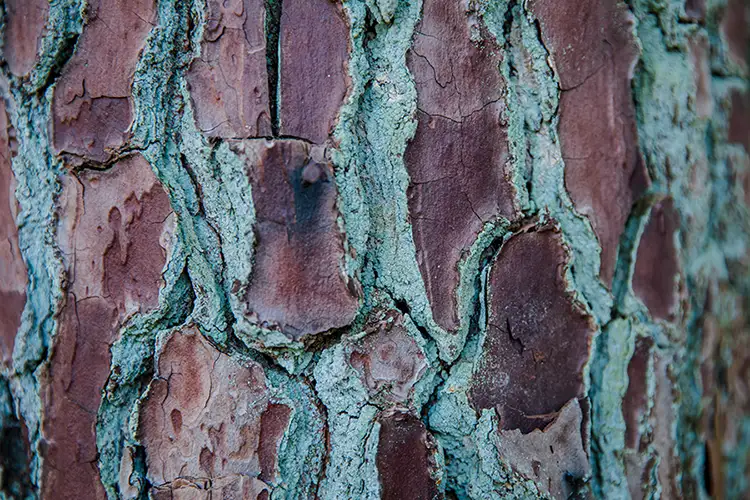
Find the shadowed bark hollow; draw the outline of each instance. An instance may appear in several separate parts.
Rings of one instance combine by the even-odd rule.
[[[0,499],[477,499],[580,498],[745,499],[750,490],[750,3],[736,0],[4,0],[0,15]]]

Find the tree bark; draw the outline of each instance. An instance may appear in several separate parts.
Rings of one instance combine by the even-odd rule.
[[[425,498],[746,498],[750,493],[750,24],[750,6],[743,0],[162,0],[7,0],[3,1],[0,133],[0,499],[223,498]]]

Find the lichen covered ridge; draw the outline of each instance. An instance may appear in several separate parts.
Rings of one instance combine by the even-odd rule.
[[[739,0],[4,0],[0,14],[0,499],[342,498],[389,499],[747,498],[750,487],[750,4]]]

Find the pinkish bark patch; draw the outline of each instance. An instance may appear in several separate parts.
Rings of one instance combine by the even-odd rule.
[[[734,143],[744,146],[746,152],[750,155],[750,92],[742,93],[738,91],[734,91],[731,95],[731,107],[729,120],[728,141]]]
[[[677,300],[677,285],[676,280],[679,275],[679,265],[675,239],[676,232],[679,227],[679,217],[674,208],[672,198],[665,198],[654,205],[651,210],[649,218],[638,246],[632,286],[635,293],[645,304],[654,318],[665,320],[670,320],[674,319]]]
[[[629,383],[623,401],[623,415],[626,426],[625,443],[627,447],[633,450],[638,450],[641,438],[641,427],[648,413],[648,384],[652,354],[653,341],[649,338],[642,337],[637,339],[634,353],[630,360],[627,370]]]
[[[632,206],[649,185],[649,178],[638,149],[636,121],[631,92],[632,71],[640,53],[633,32],[633,18],[625,4],[606,0],[533,0],[529,6],[540,21],[542,39],[552,56],[561,86],[559,133],[563,158],[565,162],[565,183],[578,212],[589,217],[602,249],[600,275],[605,284],[611,287],[620,238]]]
[[[372,397],[381,397],[390,402],[407,402],[411,397],[414,387],[428,366],[424,353],[417,343],[407,332],[400,314],[394,312],[387,316],[386,320],[372,326],[368,335],[352,347],[349,362],[357,371]]]
[[[11,137],[14,133],[7,116],[4,101],[0,99],[0,367],[10,367],[16,334],[20,325],[21,317],[26,301],[27,269],[20,252],[16,219],[19,207],[15,195],[15,179],[11,166],[11,160],[13,155]]]
[[[747,61],[750,54],[750,5],[744,0],[728,0],[725,8],[721,26],[722,34],[727,44],[730,58],[737,64],[745,68],[747,67]]]
[[[248,175],[251,181],[256,213],[256,244],[253,274],[246,290],[237,292],[246,305],[245,315],[253,324],[279,330],[293,340],[349,325],[358,311],[358,285],[345,275],[343,237],[338,225],[337,192],[330,163],[322,157],[321,150],[299,140],[277,140],[273,141],[251,141],[235,144],[248,159]]]
[[[271,126],[269,106],[268,77],[266,63],[266,39],[264,27],[265,10],[263,0],[208,0],[200,57],[193,61],[187,76],[198,128],[208,137],[241,138],[271,135]]]
[[[4,0],[6,26],[3,44],[3,58],[7,61],[10,71],[17,76],[22,76],[27,74],[32,70],[37,58],[37,54],[40,40],[44,33],[49,11],[49,0]]]
[[[417,27],[413,45],[407,56],[407,64],[414,77],[417,91],[418,123],[415,137],[407,147],[405,161],[411,181],[408,191],[408,203],[418,261],[435,321],[446,330],[457,330],[459,322],[455,292],[460,279],[457,266],[474,242],[484,223],[502,217],[514,217],[513,191],[505,175],[505,165],[508,153],[506,131],[500,116],[504,83],[499,72],[499,49],[489,39],[479,44],[472,41],[470,19],[461,2],[447,2],[427,0],[424,4],[422,19]]]
[[[704,36],[695,35],[689,39],[689,53],[692,64],[695,77],[695,84],[696,88],[695,103],[696,111],[699,117],[707,118],[711,116],[713,112],[713,98],[711,90],[711,84],[712,78],[710,64],[710,44],[708,38]]]
[[[482,356],[470,387],[471,400],[476,410],[496,408],[503,430],[519,429],[524,433],[544,428],[556,418],[559,411],[570,399],[584,397],[583,370],[589,358],[591,339],[594,329],[592,320],[574,300],[568,291],[564,271],[569,258],[556,231],[543,228],[513,236],[502,247],[489,273],[488,322]]]
[[[242,363],[220,352],[210,345],[194,327],[187,327],[170,335],[163,344],[158,355],[157,373],[141,406],[138,435],[145,448],[149,480],[159,491],[182,495],[191,492],[198,498],[212,498],[203,494],[208,491],[220,498],[231,498],[229,491],[243,493],[236,498],[257,498],[270,487],[264,482],[275,478],[278,447],[289,422],[290,407],[271,402],[263,367],[254,363]]]
[[[302,138],[321,145],[327,140],[335,125],[340,107],[347,93],[348,79],[346,72],[349,53],[349,31],[347,22],[340,2],[328,0],[284,0],[280,24],[279,84],[280,98],[280,135]]]
[[[60,499],[93,498],[105,498],[96,465],[95,424],[103,387],[109,374],[110,362],[109,346],[116,340],[120,326],[132,314],[153,310],[158,304],[158,290],[162,283],[161,272],[166,259],[166,251],[160,244],[161,235],[167,226],[166,221],[171,212],[168,197],[154,176],[149,165],[139,154],[119,161],[106,171],[84,171],[76,177],[70,175],[64,181],[59,234],[68,276],[67,294],[53,346],[50,363],[43,377],[42,399],[44,406],[42,430],[45,445],[42,492]]]
[[[132,117],[131,89],[136,65],[147,36],[156,23],[155,0],[90,0],[87,7],[87,22],[79,39],[75,53],[64,68],[56,84],[53,100],[53,144],[58,153],[70,155],[84,161],[105,162],[127,144]]]
[[[685,12],[689,19],[700,21],[704,19],[706,12],[706,0],[685,0]]]
[[[677,391],[673,377],[672,368],[674,361],[668,356],[655,352],[654,361],[655,390],[653,410],[651,414],[651,424],[653,428],[653,445],[659,461],[657,475],[662,491],[662,498],[682,498],[682,493],[678,479],[680,475],[680,463],[676,453],[676,421],[677,417],[674,405],[677,399]]]

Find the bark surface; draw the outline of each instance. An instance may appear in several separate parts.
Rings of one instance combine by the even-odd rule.
[[[741,0],[5,0],[2,4],[0,91],[0,499],[264,499],[747,498],[750,494],[750,4]]]

